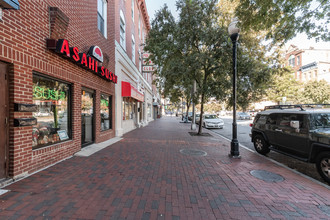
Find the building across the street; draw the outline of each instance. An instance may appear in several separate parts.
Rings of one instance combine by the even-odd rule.
[[[302,82],[306,82],[312,80],[325,80],[330,83],[330,49],[316,49],[312,47],[305,49],[301,49],[294,45],[290,45],[286,52],[286,56],[287,64],[293,68],[296,79]]]
[[[153,95],[151,73],[143,74],[143,44],[150,26],[146,6],[144,0],[117,0],[113,1],[103,0],[46,0],[42,1],[28,0],[0,0],[0,179],[21,177],[70,157],[87,145],[96,144],[106,141],[146,124],[152,120]]]

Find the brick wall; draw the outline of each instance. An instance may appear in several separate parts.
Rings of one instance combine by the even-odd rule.
[[[132,59],[132,34],[135,38],[135,65],[139,70],[139,56],[138,51],[144,49],[140,46],[142,43],[142,37],[139,37],[138,31],[139,23],[139,14],[141,17],[141,33],[143,28],[146,35],[150,27],[149,19],[148,15],[146,11],[146,5],[144,0],[134,0],[134,19],[132,19],[132,11],[131,13],[132,0],[115,0],[115,23],[116,33],[115,40],[120,44],[120,11],[122,11],[125,17],[126,27],[126,52],[129,58]]]
[[[115,34],[114,27],[115,21],[113,0],[108,1],[107,23],[108,35],[106,40],[97,28],[97,0],[77,0],[73,1],[53,0],[20,0],[20,10],[3,10],[3,20],[0,24],[0,60],[10,64],[9,78],[10,100],[10,120],[9,175],[13,177],[35,171],[68,157],[81,149],[81,88],[85,87],[95,90],[96,97],[95,116],[96,114],[95,142],[101,142],[114,137],[114,122],[112,130],[101,132],[100,127],[99,101],[101,92],[113,96],[113,107],[115,98],[115,85],[102,79],[89,71],[85,70],[68,60],[63,58],[46,48],[46,39],[52,37],[65,37],[69,42],[70,46],[77,46],[80,51],[87,52],[90,46],[97,45],[102,49],[104,56],[108,57],[107,68],[111,71],[115,71],[115,55],[114,46]],[[32,127],[13,127],[13,118],[19,118],[32,117],[32,113],[14,112],[14,103],[21,103],[32,104],[32,75],[33,71],[72,83],[72,140],[35,150],[32,150]],[[67,26],[62,26],[65,21],[57,20],[60,24],[60,30],[50,26],[50,7],[58,8],[68,20]],[[115,113],[113,109],[113,122]]]

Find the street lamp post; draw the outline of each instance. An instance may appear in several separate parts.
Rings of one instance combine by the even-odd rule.
[[[236,105],[237,97],[236,93],[237,69],[237,43],[239,36],[239,29],[237,26],[238,20],[234,19],[230,24],[228,28],[228,30],[231,40],[233,44],[233,101],[233,116],[232,131],[231,150],[229,156],[233,158],[239,158],[241,157],[239,151],[239,143],[237,137],[237,132],[236,111]]]

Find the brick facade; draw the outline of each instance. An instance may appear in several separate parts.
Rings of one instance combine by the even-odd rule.
[[[90,46],[96,45],[100,47],[103,52],[104,58],[103,66],[114,72],[115,68],[115,31],[114,0],[108,0],[107,6],[107,39],[98,31],[97,22],[97,0],[77,0],[73,1],[53,0],[20,0],[20,10],[3,10],[3,19],[0,23],[0,61],[8,63],[10,69],[8,74],[9,82],[10,111],[9,130],[9,167],[7,171],[8,176],[15,177],[38,170],[69,157],[81,149],[81,92],[83,87],[94,90],[95,98],[94,116],[95,144],[107,140],[115,136],[113,122],[112,129],[100,132],[100,94],[112,95],[112,106],[115,106],[115,84],[107,81],[46,48],[46,39],[51,38],[57,39],[64,38],[68,40],[70,45],[78,47],[81,52],[87,52]],[[20,112],[14,111],[14,103],[32,104],[33,72],[71,83],[72,119],[72,139],[67,141],[34,150],[32,150],[32,126],[22,127],[14,127],[14,118],[32,118],[32,112]],[[112,121],[114,122],[116,113],[112,107]]]

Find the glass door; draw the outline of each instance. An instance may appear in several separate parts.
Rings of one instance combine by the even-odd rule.
[[[94,91],[87,89],[82,89],[81,110],[81,133],[82,147],[86,146],[93,143],[94,141]]]

